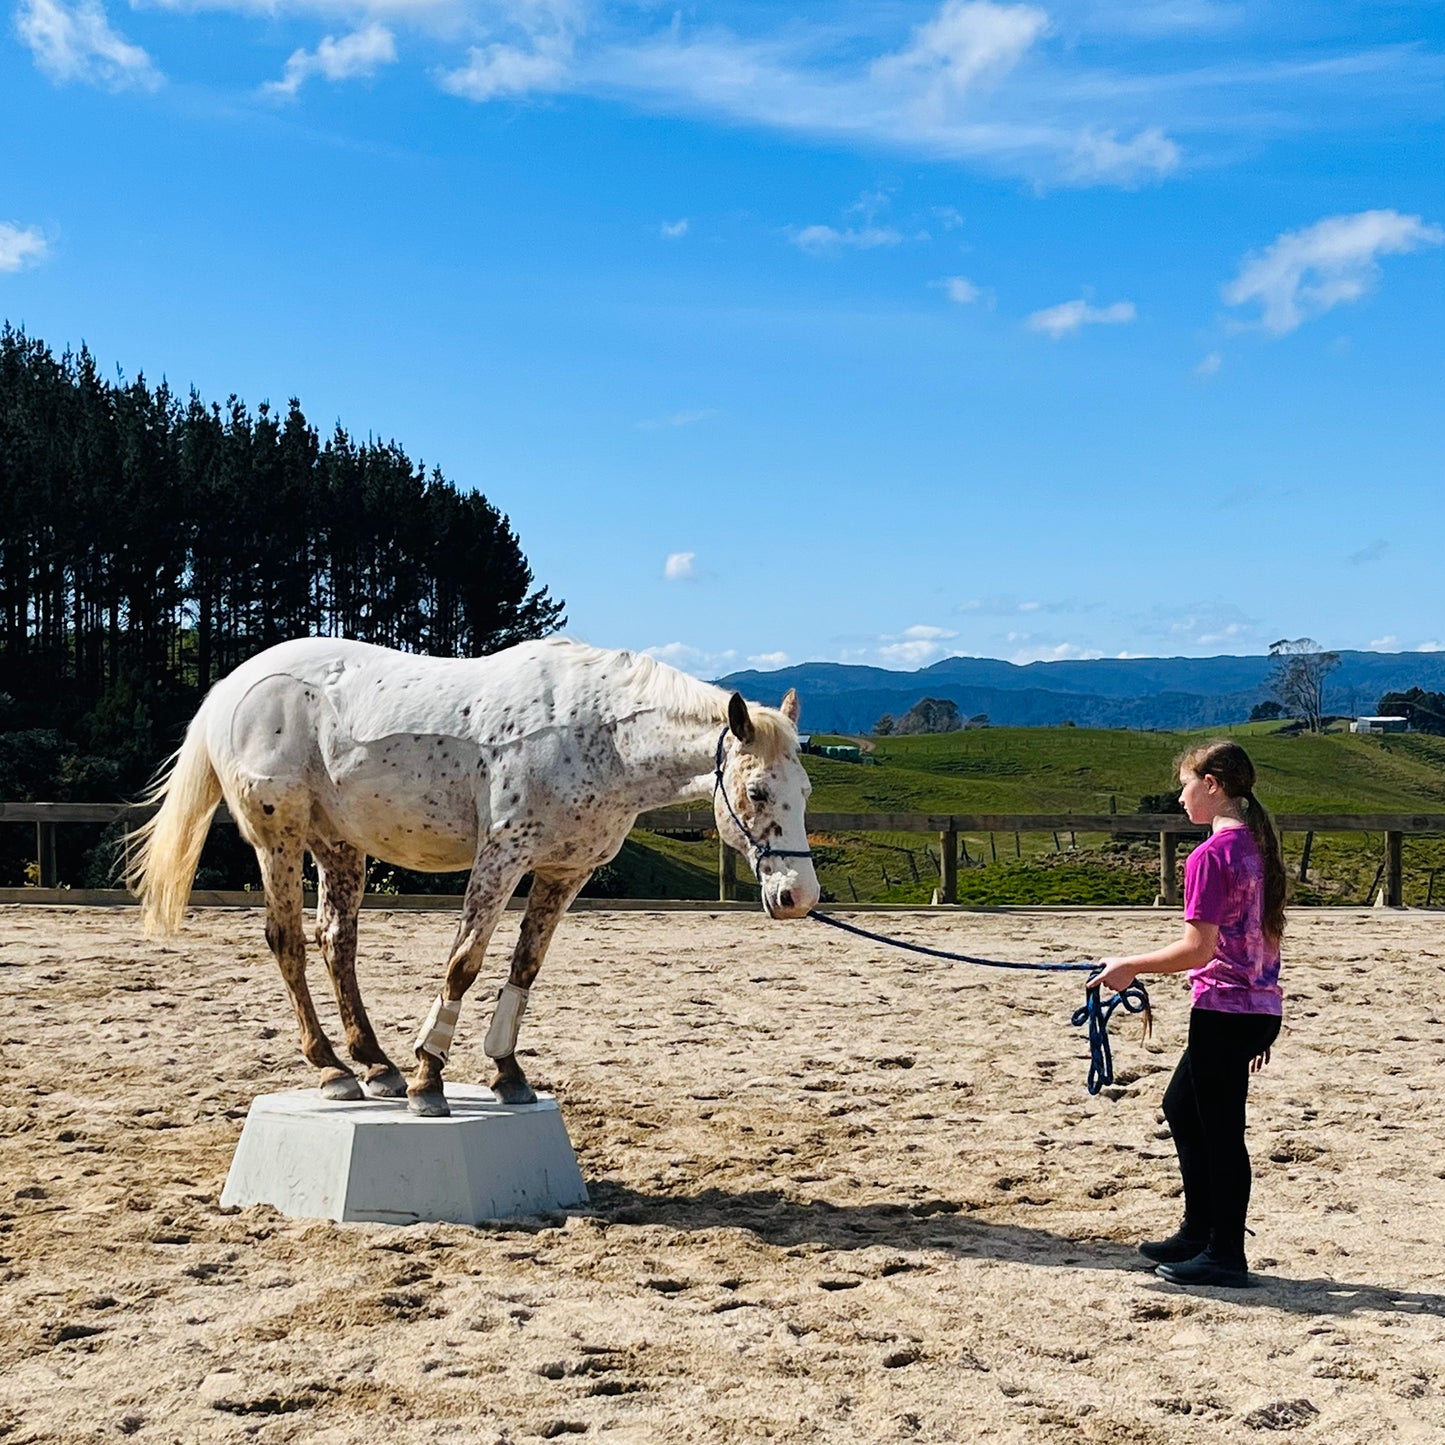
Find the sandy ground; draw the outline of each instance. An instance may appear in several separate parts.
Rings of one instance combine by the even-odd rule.
[[[1145,1047],[1133,1022],[1117,1029],[1118,1098],[1087,1096],[1071,978],[998,974],[883,950],[814,925],[741,914],[581,914],[566,920],[534,995],[522,1042],[533,1082],[559,1095],[594,1203],[566,1217],[494,1227],[337,1225],[219,1209],[218,1196],[251,1097],[311,1083],[255,912],[198,911],[178,939],[145,943],[130,910],[0,909],[0,1356],[0,1441],[486,1442],[589,1436],[624,1442],[1169,1441],[1445,1441],[1445,995],[1445,914],[1368,911],[1294,916],[1287,949],[1287,1029],[1252,1097],[1257,1290],[1183,1292],[1143,1269],[1133,1245],[1174,1227],[1179,1209],[1173,1157],[1158,1105],[1186,1023],[1181,983],[1156,987],[1156,1037]],[[1017,958],[1076,958],[1152,945],[1176,934],[1167,914],[1100,912],[871,919],[918,941]],[[363,980],[377,1025],[399,1056],[436,989],[452,926],[445,916],[371,912],[363,918]],[[466,1011],[450,1077],[485,1082],[481,1000]]]

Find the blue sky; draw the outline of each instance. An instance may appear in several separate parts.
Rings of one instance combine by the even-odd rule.
[[[86,342],[104,363],[253,404],[298,395],[312,422],[395,439],[510,515],[539,580],[567,600],[571,633],[604,645],[646,648],[702,674],[816,658],[911,668],[954,653],[1014,658],[1259,652],[1281,635],[1387,650],[1445,647],[1445,14],[1436,3],[1266,4],[1207,0],[663,5],[544,0],[11,0],[0,44],[0,314],[58,348]]]

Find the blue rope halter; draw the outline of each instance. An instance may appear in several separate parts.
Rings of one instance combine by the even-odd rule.
[[[1149,1000],[1145,986],[1136,980],[1105,1003],[1100,1002],[1100,985],[1086,986],[1086,1000],[1071,1016],[1071,1026],[1088,1025],[1090,1063],[1086,1084],[1089,1094],[1096,1095],[1114,1080],[1112,1054],[1107,1033],[1109,1018],[1122,1005],[1127,1013],[1146,1015],[1146,1032]],[[1003,961],[932,948],[869,931],[831,916],[813,912],[808,916],[815,921],[865,939],[934,958],[986,967],[1019,971],[1096,973],[1098,964],[1083,962],[1052,963]]]
[[[761,887],[762,882],[761,863],[765,857],[812,857],[811,849],[791,850],[774,847],[770,842],[757,840],[733,807],[724,783],[725,744],[730,729],[725,727],[719,735],[715,755],[715,771],[714,796],[720,794],[729,815],[749,846],[749,862]]]

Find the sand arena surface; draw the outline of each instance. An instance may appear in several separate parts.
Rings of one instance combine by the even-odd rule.
[[[0,909],[0,1441],[518,1442],[577,1436],[628,1442],[876,1441],[1169,1442],[1445,1440],[1445,914],[1368,912],[1294,915],[1286,954],[1287,1028],[1252,1098],[1256,1292],[1179,1291],[1142,1269],[1133,1245],[1177,1223],[1176,1172],[1158,1104],[1186,1026],[1183,983],[1160,982],[1151,1045],[1132,1021],[1115,1028],[1121,1097],[1087,1097],[1073,978],[996,974],[888,951],[807,923],[773,923],[755,914],[580,914],[565,920],[534,994],[521,1042],[533,1082],[558,1093],[594,1202],[590,1212],[509,1227],[334,1225],[217,1207],[232,1149],[254,1094],[312,1083],[257,912],[201,910],[177,939],[146,943],[130,910]],[[923,942],[1016,958],[1067,959],[1153,946],[1177,933],[1167,913],[855,918]],[[436,990],[454,922],[441,915],[366,913],[360,974],[378,1031],[399,1060]],[[449,1077],[484,1082],[485,990],[466,1005]],[[335,1021],[318,958],[312,980],[326,1020]]]

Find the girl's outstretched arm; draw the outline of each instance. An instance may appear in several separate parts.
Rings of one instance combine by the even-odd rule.
[[[1181,938],[1175,942],[1151,953],[1124,957],[1111,957],[1100,960],[1099,969],[1088,981],[1088,986],[1102,984],[1118,992],[1128,987],[1139,973],[1174,973],[1203,967],[1214,957],[1219,933],[1218,925],[1197,921],[1185,921]]]

